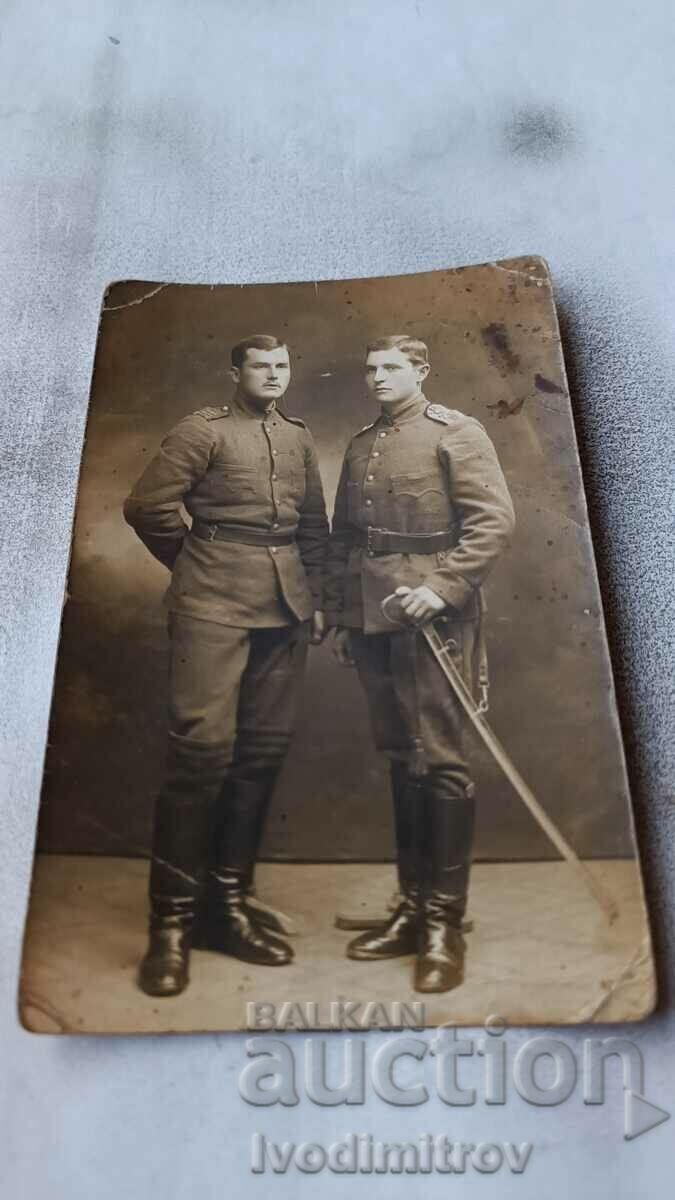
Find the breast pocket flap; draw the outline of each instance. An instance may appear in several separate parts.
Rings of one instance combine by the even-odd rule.
[[[418,498],[428,493],[434,493],[438,495],[445,495],[438,481],[425,472],[419,473],[408,473],[392,475],[390,479],[392,490],[396,495],[403,496],[407,495]]]

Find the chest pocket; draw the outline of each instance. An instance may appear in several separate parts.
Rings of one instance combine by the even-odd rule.
[[[390,476],[390,491],[393,507],[400,522],[399,528],[404,531],[417,532],[430,532],[448,528],[450,520],[450,504],[440,478],[429,472],[405,472]]]
[[[430,477],[428,473],[422,472],[418,473],[407,473],[392,475],[390,480],[393,493],[397,495],[419,498],[428,493],[433,493],[444,496],[444,492],[438,481]]]
[[[215,500],[221,500],[229,504],[248,503],[258,495],[259,485],[259,472],[255,467],[236,464],[217,463],[212,465],[207,474],[208,485],[211,496]]]

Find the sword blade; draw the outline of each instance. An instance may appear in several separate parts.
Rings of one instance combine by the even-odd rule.
[[[613,899],[597,881],[549,816],[515,766],[499,740],[478,708],[462,676],[449,656],[443,639],[432,622],[422,626],[422,632],[439,666],[476,731],[506,777],[531,814],[562,856],[574,869],[612,924],[618,915],[618,908]]]

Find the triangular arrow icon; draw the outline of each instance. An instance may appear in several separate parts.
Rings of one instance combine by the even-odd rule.
[[[624,1136],[626,1140],[632,1140],[638,1137],[669,1119],[671,1114],[646,1100],[643,1096],[626,1088],[624,1100]]]

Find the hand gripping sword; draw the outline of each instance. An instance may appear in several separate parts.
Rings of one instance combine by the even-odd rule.
[[[452,640],[444,636],[437,623],[438,618],[433,618],[418,627],[461,706],[478,735],[531,814],[565,860],[570,864],[612,924],[618,915],[618,907],[613,899],[594,877],[551,819],[517,769],[485,718],[487,707],[485,689],[481,701],[478,705],[453,660],[451,654]],[[392,593],[382,601],[382,612],[394,625],[410,625],[401,607],[401,597]]]

